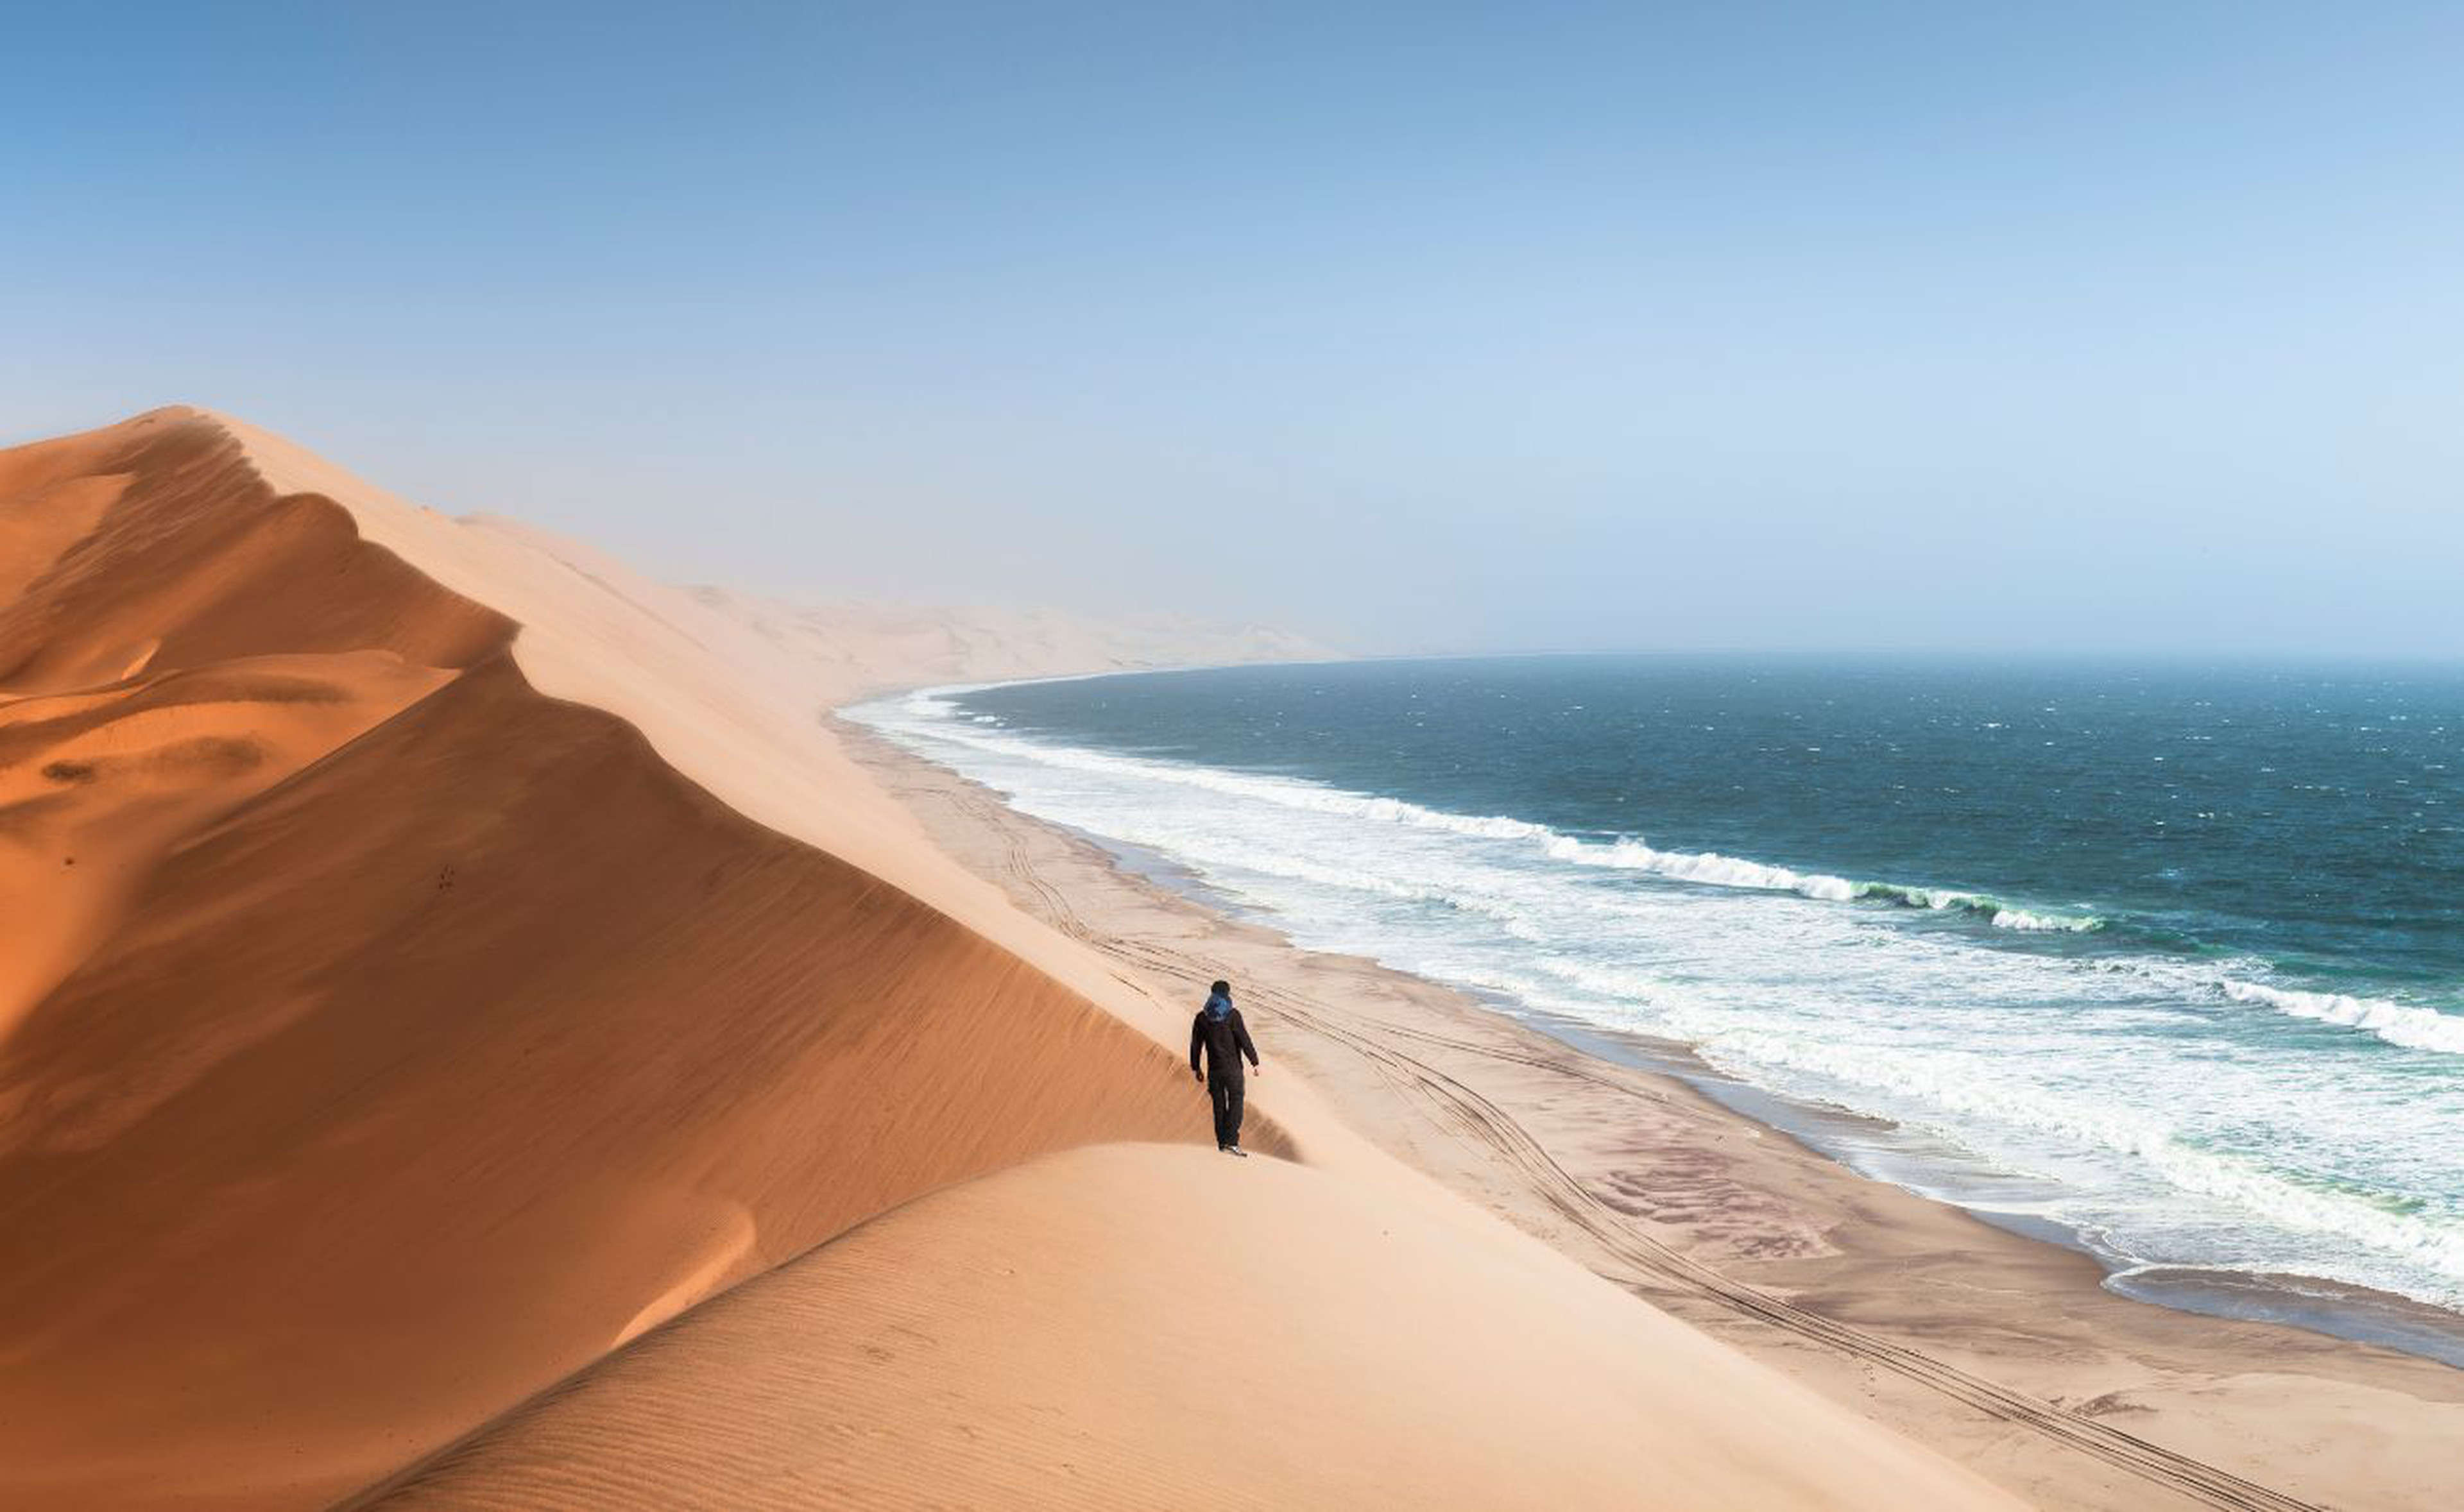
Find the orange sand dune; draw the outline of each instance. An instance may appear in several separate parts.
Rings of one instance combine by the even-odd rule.
[[[448,674],[371,649],[319,657],[262,656],[144,674],[76,693],[23,696],[0,705],[0,894],[12,902],[11,949],[0,960],[0,1036],[98,943],[155,860],[196,829],[431,691]]]
[[[434,516],[241,424],[180,409],[0,455],[0,876],[9,931],[0,1041],[0,1506],[309,1507],[385,1479],[581,1370],[588,1372],[430,1472],[475,1477],[440,1495],[524,1505],[541,1462],[565,1483],[662,1485],[656,1504],[742,1505],[693,1442],[648,1430],[639,1403],[715,1393],[741,1404],[707,1434],[770,1472],[756,1500],[827,1506],[845,1491],[949,1501],[1058,1495],[1029,1425],[1045,1403],[1112,1497],[1231,1503],[1251,1493],[1201,1473],[1206,1435],[1186,1421],[1229,1384],[1291,1446],[1260,1462],[1258,1494],[1319,1501],[1392,1488],[1492,1501],[1508,1492],[1672,1504],[1990,1504],[1975,1482],[1666,1321],[1396,1166],[1286,1082],[1262,1085],[1250,1143],[1314,1169],[1147,1149],[1024,1162],[1089,1146],[1207,1139],[1205,1109],[1177,1063],[1186,1006],[1160,1005],[937,851],[821,728],[813,671],[715,608],[512,527]],[[845,1351],[918,1317],[963,1357],[942,1373],[862,1375]],[[1010,1449],[990,1456],[942,1429],[957,1403]],[[747,1290],[725,1289],[946,1187]],[[640,1350],[608,1351],[721,1292]],[[984,1285],[1015,1269],[1017,1306]]]
[[[919,1192],[1036,1152],[1099,1138],[1200,1137],[1204,1123],[1160,1051],[1019,961],[852,867],[749,823],[674,774],[622,721],[536,694],[500,653],[511,627],[362,542],[334,504],[272,496],[210,423],[171,418],[74,443],[137,483],[0,618],[0,663],[15,700],[0,708],[11,960],[75,953],[0,1052],[0,1504],[309,1504],[366,1481],[689,1303]]]

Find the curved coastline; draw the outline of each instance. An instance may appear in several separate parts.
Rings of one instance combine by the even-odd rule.
[[[2117,1248],[2092,1224],[2045,1216],[2049,1189],[1891,1116],[1757,1084],[1749,1075],[1706,1062],[1683,1042],[1586,1019],[1567,1005],[1533,1000],[1505,987],[1437,977],[1433,984],[1463,992],[1580,1048],[1686,1080],[1711,1098],[1770,1125],[1860,1173],[1954,1206],[2016,1233],[2064,1245],[2097,1260],[2116,1294],[2210,1315],[2295,1324],[2336,1337],[2393,1348],[2464,1367],[2464,1313],[2380,1286],[2264,1264],[2238,1270]],[[1042,759],[1102,776],[1113,773],[1450,835],[1529,844],[1553,859],[1578,866],[1629,868],[1679,883],[1788,893],[1821,902],[1961,913],[1999,930],[2081,931],[2102,928],[2104,919],[2039,911],[1976,891],[1843,879],[1718,855],[1660,851],[1634,840],[1570,835],[1532,820],[1441,812],[1397,798],[1344,791],[1295,777],[1256,775],[972,728],[991,719],[960,712],[954,699],[1003,684],[977,684],[879,693],[842,708],[839,714],[931,761],[933,745],[1004,754],[1034,746]],[[2447,1054],[2464,1048],[2464,1019],[2410,1006],[2264,985],[2219,974],[2183,982],[2218,998],[2374,1035],[2395,1045]],[[1273,906],[1254,906],[1205,884],[1203,867],[1169,850],[1087,830],[1124,866],[1213,909],[1279,930],[1288,926]],[[1382,963],[1408,976],[1412,966]]]

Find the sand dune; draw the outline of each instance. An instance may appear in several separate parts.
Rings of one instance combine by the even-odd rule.
[[[863,690],[890,685],[941,685],[1159,668],[1325,659],[1337,653],[1304,637],[1265,627],[1227,628],[1178,618],[1103,623],[1059,610],[972,606],[922,606],[868,603],[797,604],[704,585],[692,590],[695,601],[748,627],[830,684],[825,703],[844,703]]]
[[[809,700],[819,673],[738,617],[517,528],[422,512],[238,422],[175,409],[0,459],[0,862],[11,931],[0,1076],[0,1504],[115,1508],[318,1505],[382,1479],[581,1370],[404,1491],[524,1505],[533,1473],[670,1486],[661,1503],[830,1505],[834,1490],[947,1501],[1056,1492],[1047,1460],[987,1456],[942,1430],[956,1403],[1024,1450],[1045,1378],[1114,1497],[1236,1502],[1251,1493],[1202,1472],[1213,1436],[1187,1426],[1227,1380],[1296,1447],[1260,1469],[1257,1495],[1322,1500],[1391,1486],[1487,1501],[1521,1484],[1592,1501],[1656,1487],[1679,1504],[1949,1504],[1987,1498],[1942,1464],[1698,1339],[1394,1165],[1288,1085],[1264,1084],[1251,1144],[1313,1169],[1221,1160],[1177,1056],[1186,1007],[1156,1003],[942,855],[829,739]],[[704,1437],[770,1471],[756,1498],[715,1494],[706,1448],[627,1426],[675,1392],[742,1404]],[[859,1379],[866,1332],[919,1316],[948,1327],[952,1371]],[[988,1306],[977,1285],[1008,1263],[1021,1281],[1016,1306]],[[1276,1300],[1274,1308],[1175,1308],[1190,1293]],[[893,1209],[895,1215],[737,1291],[727,1291]]]
[[[334,504],[272,496],[210,423],[165,418],[77,444],[138,484],[2,621],[12,962],[73,954],[0,1052],[0,1332],[13,1342],[0,1390],[0,1496],[88,1504],[315,1501],[360,1482],[594,1356],[659,1316],[935,1185],[1089,1138],[1199,1137],[1204,1124],[1152,1044],[932,909],[829,857],[753,825],[677,777],[619,719],[537,694],[500,650],[512,627],[360,541]]]

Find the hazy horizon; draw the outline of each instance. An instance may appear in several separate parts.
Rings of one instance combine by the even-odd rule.
[[[2464,653],[2464,11],[2398,6],[2343,17],[2289,7],[2089,8],[2033,17],[1946,7],[1265,7],[1210,15],[1080,8],[449,7],[342,15],[309,7],[201,5],[19,18],[20,85],[0,108],[0,179],[19,230],[0,252],[11,354],[0,369],[0,432],[11,443],[184,402],[238,413],[438,510],[503,513],[589,539],[660,576],[811,600],[850,594],[1265,622],[1363,651],[1870,650],[2451,658]]]

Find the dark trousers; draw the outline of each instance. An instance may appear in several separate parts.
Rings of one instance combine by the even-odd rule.
[[[1219,1145],[1237,1145],[1243,1115],[1244,1077],[1236,1069],[1228,1074],[1211,1071],[1208,1080],[1208,1089],[1213,1108],[1215,1128]]]

